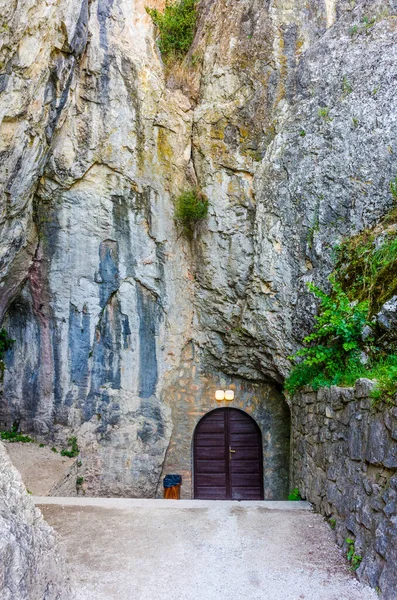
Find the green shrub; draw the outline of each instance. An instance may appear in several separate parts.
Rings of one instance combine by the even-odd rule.
[[[291,501],[301,501],[302,499],[298,488],[294,488],[289,494],[288,496],[288,500]]]
[[[285,382],[285,390],[291,396],[302,387],[309,384],[315,389],[323,386],[343,384],[354,382],[358,375],[362,370],[360,359],[363,329],[367,323],[368,302],[351,303],[339,284],[331,277],[332,294],[328,295],[313,284],[308,284],[309,289],[320,301],[319,313],[315,318],[314,331],[302,340],[306,347],[298,351],[292,358],[297,364]]]
[[[382,352],[372,338],[363,341],[363,329],[368,323],[368,302],[351,302],[336,280],[331,277],[332,289],[330,296],[310,283],[309,288],[320,301],[319,313],[315,318],[314,332],[303,340],[305,347],[290,358],[296,363],[284,385],[284,389],[290,397],[307,384],[315,390],[333,385],[346,386],[353,386],[356,380],[364,376],[377,382],[371,394],[375,401],[384,398],[388,402],[397,394],[397,358],[395,354]],[[366,363],[361,362],[362,351],[366,356]]]
[[[62,456],[66,456],[72,458],[78,455],[79,453],[79,449],[76,437],[72,437],[68,439],[68,445],[70,448],[70,450],[64,449],[60,452]]]
[[[4,431],[0,432],[0,436],[2,440],[5,440],[11,442],[16,442],[29,443],[34,442],[34,440],[28,436],[17,432],[17,431],[12,430],[10,431]]]
[[[182,228],[187,237],[191,237],[195,228],[198,223],[203,221],[208,216],[208,199],[196,188],[194,189],[183,192],[177,199],[175,203],[175,220]]]
[[[157,9],[146,7],[146,10],[159,30],[159,35],[158,46],[165,61],[169,61],[170,59],[181,58],[186,55],[193,41],[196,22],[196,8],[197,0],[181,0],[174,2],[167,2],[163,13]]]
[[[350,538],[345,539],[347,546],[347,559],[350,563],[351,561],[351,566],[352,570],[356,571],[359,567],[362,561],[362,556],[355,553],[355,541]]]

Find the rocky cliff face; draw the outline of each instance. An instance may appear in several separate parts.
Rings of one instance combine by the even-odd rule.
[[[44,520],[39,510],[35,508],[33,500],[29,497],[19,474],[12,465],[2,444],[0,443],[0,584],[1,596],[3,600],[69,600],[74,596],[71,589],[63,557],[59,550],[54,531]]]
[[[278,389],[288,368],[288,358],[310,323],[314,307],[305,292],[305,281],[323,282],[331,268],[333,242],[374,222],[392,205],[388,184],[396,169],[396,5],[394,0],[359,2],[345,0],[201,1],[196,36],[185,65],[166,75],[156,46],[154,28],[141,0],[56,0],[42,3],[0,3],[3,14],[0,89],[3,196],[0,220],[0,298],[3,322],[16,342],[8,355],[0,415],[2,422],[17,421],[43,435],[64,439],[73,428],[86,450],[86,464],[96,493],[155,494],[172,432],[176,389],[173,383],[185,351],[193,341],[198,368],[231,382],[245,380]],[[198,183],[211,201],[208,224],[192,244],[182,239],[173,221],[173,199],[180,191]]]

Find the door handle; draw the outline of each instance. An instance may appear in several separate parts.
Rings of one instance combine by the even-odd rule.
[[[231,454],[236,452],[236,451],[231,449],[231,446],[229,446],[229,453]]]

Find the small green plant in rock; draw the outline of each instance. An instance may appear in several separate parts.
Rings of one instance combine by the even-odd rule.
[[[342,86],[342,90],[344,95],[347,95],[353,92],[353,89],[348,80],[346,76],[343,79]]]
[[[58,450],[54,447],[51,448],[52,452],[57,453],[58,453]]]
[[[69,438],[68,441],[68,445],[70,448],[70,450],[64,449],[60,452],[62,456],[66,456],[72,458],[78,455],[79,453],[79,449],[77,441],[77,438],[73,436],[73,437]]]
[[[175,221],[181,225],[183,231],[188,238],[192,237],[195,228],[197,224],[205,220],[208,214],[208,200],[197,188],[183,192],[178,198],[175,203]]]
[[[376,17],[373,17],[371,20],[368,16],[364,16],[362,19],[362,24],[364,31],[366,31],[370,29],[376,22]]]
[[[293,488],[295,489],[292,489],[288,496],[288,500],[291,501],[301,501],[302,499],[298,488]]]
[[[178,0],[174,2],[167,1],[163,13],[157,9],[146,7],[146,10],[159,30],[159,35],[158,46],[165,61],[167,62],[173,59],[183,58],[187,53],[192,43],[196,24],[196,8],[197,0]]]
[[[330,108],[326,106],[324,107],[320,107],[318,110],[318,115],[326,121],[332,121],[332,118],[329,116]]]
[[[336,519],[332,518],[331,517],[328,521],[329,525],[332,530],[335,530],[336,526]]]
[[[82,477],[77,477],[76,482],[76,486],[78,487],[82,485],[84,481],[84,478]]]
[[[299,134],[301,137],[305,137],[306,135],[306,134],[305,130],[302,129]]]
[[[356,129],[359,125],[359,123],[358,119],[354,118],[352,118],[353,125]]]
[[[392,194],[394,200],[397,202],[397,175],[395,178],[390,181],[390,190]]]
[[[356,571],[359,567],[362,561],[362,556],[355,553],[355,542],[354,540],[350,538],[346,538],[347,550],[347,559],[351,564],[351,566],[352,570]]]

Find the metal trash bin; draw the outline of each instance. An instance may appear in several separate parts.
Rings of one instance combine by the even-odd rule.
[[[163,481],[164,491],[164,499],[180,499],[180,491],[182,479],[182,476],[177,474],[170,474],[166,475]]]

